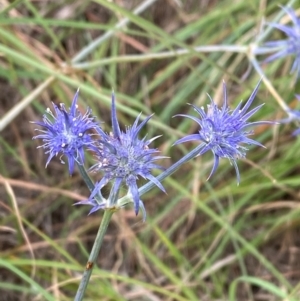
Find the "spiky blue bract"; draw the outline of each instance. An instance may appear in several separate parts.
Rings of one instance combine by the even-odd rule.
[[[288,7],[281,7],[290,17],[293,23],[293,26],[282,25],[276,23],[272,23],[269,25],[283,32],[287,37],[287,39],[276,41],[272,41],[266,42],[264,46],[271,48],[280,48],[280,50],[268,57],[265,61],[267,63],[275,60],[281,58],[291,55],[296,56],[291,69],[291,73],[296,72],[298,78],[300,75],[300,18],[297,18],[297,16],[293,9]]]
[[[264,105],[262,104],[247,112],[255,97],[259,87],[259,82],[242,109],[242,102],[232,111],[228,106],[226,88],[225,82],[223,84],[223,89],[224,93],[223,106],[220,108],[216,105],[212,98],[209,96],[211,102],[207,107],[206,113],[203,107],[199,108],[193,105],[194,110],[199,114],[200,118],[194,117],[195,116],[181,114],[176,116],[183,116],[194,120],[200,127],[198,133],[189,135],[178,140],[175,144],[177,144],[192,141],[201,141],[202,147],[197,155],[202,155],[208,151],[212,151],[214,158],[214,164],[208,179],[211,177],[218,167],[220,158],[227,158],[235,168],[237,177],[237,182],[240,183],[240,175],[236,161],[240,158],[244,158],[248,149],[242,144],[263,146],[258,142],[247,137],[253,133],[253,130],[249,130],[250,127],[262,124],[272,124],[272,122],[265,121],[257,122],[248,122],[248,119],[260,109]]]
[[[101,188],[109,182],[114,181],[110,197],[116,198],[122,184],[125,183],[128,188],[128,192],[133,200],[135,212],[137,215],[140,207],[145,214],[144,207],[139,195],[137,181],[139,177],[152,181],[158,188],[165,192],[165,190],[161,183],[151,174],[152,169],[164,169],[155,162],[166,157],[154,155],[160,151],[148,147],[157,137],[150,139],[139,139],[138,135],[143,127],[147,124],[152,115],[148,117],[139,123],[140,113],[132,126],[126,127],[125,131],[121,130],[118,122],[114,94],[112,94],[112,106],[111,110],[112,128],[112,133],[101,136],[100,145],[97,155],[97,162],[90,170],[103,173],[103,177],[96,185],[87,203],[93,206],[93,199],[99,192]],[[93,213],[96,210],[92,209]]]
[[[88,108],[84,116],[78,109],[77,103],[79,91],[78,89],[74,97],[69,111],[68,112],[63,104],[57,105],[53,103],[55,115],[48,107],[43,117],[43,122],[37,121],[33,123],[41,126],[44,129],[36,129],[42,133],[32,138],[35,139],[41,139],[45,143],[39,147],[45,148],[45,153],[49,155],[46,164],[47,167],[52,158],[59,154],[64,155],[68,158],[69,174],[73,174],[75,162],[82,164],[84,163],[84,150],[87,149],[97,151],[96,143],[92,136],[90,130],[95,130],[98,132],[102,132],[98,124],[93,116],[91,116],[91,110]],[[65,163],[64,162],[61,158],[61,163]]]

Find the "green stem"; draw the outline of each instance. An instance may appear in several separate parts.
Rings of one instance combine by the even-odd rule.
[[[86,171],[85,167],[82,165],[77,163],[77,166],[84,181],[91,193],[94,190],[95,186],[93,182]],[[99,191],[95,197],[96,200],[100,205],[103,201],[103,196],[101,195],[101,191]]]
[[[86,266],[85,270],[77,291],[74,301],[82,301],[84,296],[85,291],[87,287],[92,271],[98,257],[99,253],[103,240],[105,234],[109,223],[114,212],[114,210],[108,209],[104,211],[104,213],[94,244],[87,263]]]
[[[84,166],[80,164],[77,164],[77,166],[83,179],[91,193],[94,189],[94,184],[93,182],[87,173]]]

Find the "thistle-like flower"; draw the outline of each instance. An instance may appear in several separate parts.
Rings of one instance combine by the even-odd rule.
[[[267,63],[282,57],[285,57],[289,55],[294,55],[295,59],[291,69],[291,73],[296,71],[299,78],[300,73],[300,20],[292,9],[288,7],[281,8],[289,15],[293,23],[293,26],[282,25],[275,23],[271,23],[270,26],[278,29],[287,35],[287,39],[276,41],[270,41],[265,43],[265,46],[269,48],[279,49],[277,52],[268,57],[265,61]]]
[[[146,137],[139,139],[138,135],[143,126],[148,122],[152,115],[148,117],[139,124],[140,113],[131,127],[127,127],[125,131],[121,131],[117,118],[114,93],[112,96],[112,109],[111,113],[112,125],[112,133],[101,135],[100,146],[97,155],[97,163],[90,169],[97,172],[100,171],[104,176],[95,186],[95,188],[90,197],[87,201],[76,203],[79,204],[85,204],[93,206],[90,213],[106,207],[112,207],[116,205],[115,200],[116,200],[122,183],[125,183],[128,188],[128,192],[132,199],[134,204],[135,213],[138,214],[140,206],[145,218],[145,210],[138,191],[137,180],[139,176],[153,182],[159,188],[165,192],[165,190],[161,183],[151,174],[151,169],[158,169],[162,170],[163,168],[154,162],[165,157],[163,156],[154,156],[159,150],[149,148],[150,143],[154,141],[157,137],[147,140]],[[114,181],[110,195],[107,201],[108,204],[102,203],[98,203],[94,196],[101,195],[100,191],[109,181]]]
[[[43,117],[43,122],[37,121],[33,123],[41,126],[44,129],[36,129],[42,133],[32,138],[35,139],[43,139],[44,144],[38,147],[46,149],[45,154],[49,155],[46,163],[46,167],[54,156],[61,154],[66,156],[68,160],[69,170],[69,175],[73,174],[75,162],[82,164],[84,163],[84,149],[89,149],[95,151],[97,151],[96,143],[91,136],[90,130],[97,130],[98,133],[102,131],[92,115],[89,107],[83,116],[78,109],[77,103],[79,91],[78,89],[73,99],[69,112],[65,108],[64,104],[57,105],[53,103],[55,114],[55,116],[48,107]],[[64,163],[61,157],[61,163]]]
[[[256,145],[264,147],[263,145],[256,141],[247,137],[253,133],[253,130],[249,130],[249,127],[256,126],[262,124],[272,124],[273,122],[264,121],[256,122],[248,122],[248,119],[260,109],[264,104],[260,105],[248,112],[247,112],[255,97],[259,87],[259,82],[243,108],[241,108],[242,102],[232,111],[228,106],[227,99],[226,86],[223,82],[224,99],[222,108],[218,108],[211,97],[209,96],[211,103],[207,107],[207,111],[206,113],[203,107],[199,108],[193,105],[194,110],[200,115],[200,118],[188,115],[181,114],[176,116],[182,116],[187,117],[197,122],[200,128],[197,134],[191,134],[176,141],[176,144],[192,141],[200,141],[202,142],[198,156],[203,154],[208,151],[212,151],[214,158],[214,164],[208,179],[211,177],[218,167],[220,158],[227,158],[235,168],[237,177],[237,182],[240,183],[240,176],[236,160],[246,156],[247,147],[241,145],[241,144]]]

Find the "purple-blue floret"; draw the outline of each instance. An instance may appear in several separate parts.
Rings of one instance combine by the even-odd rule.
[[[92,137],[93,135],[92,131],[95,130],[102,132],[98,124],[95,119],[91,114],[89,107],[84,115],[78,109],[77,102],[79,93],[79,89],[74,96],[69,112],[68,112],[63,104],[57,105],[53,103],[54,110],[55,114],[48,108],[44,114],[42,123],[38,121],[32,122],[44,128],[36,130],[42,133],[32,138],[35,139],[43,139],[44,145],[38,146],[43,148],[48,156],[46,167],[54,156],[61,154],[61,162],[64,164],[62,157],[66,156],[68,160],[69,170],[69,174],[72,175],[74,171],[75,161],[79,164],[84,164],[84,150],[88,149],[93,151],[97,151],[96,142]]]
[[[157,137],[150,139],[145,138],[139,140],[138,136],[141,130],[153,115],[149,116],[139,123],[140,113],[131,127],[126,127],[125,131],[121,131],[116,112],[115,97],[112,93],[112,109],[111,113],[112,125],[112,133],[101,135],[98,150],[96,154],[97,162],[90,170],[103,173],[103,177],[100,181],[96,183],[95,188],[90,197],[87,201],[80,203],[93,206],[91,213],[106,206],[107,205],[99,204],[93,199],[99,194],[101,189],[109,182],[113,182],[112,191],[111,195],[117,195],[122,184],[125,183],[133,200],[135,213],[138,214],[140,207],[145,214],[144,207],[139,195],[137,181],[139,177],[152,181],[158,188],[165,192],[165,190],[161,183],[151,174],[151,169],[164,169],[155,162],[166,157],[154,155],[160,151],[150,148],[150,145]]]
[[[218,107],[210,96],[210,103],[205,111],[203,107],[200,108],[192,105],[195,111],[199,114],[200,118],[189,115],[181,114],[176,116],[181,116],[189,118],[195,121],[200,127],[198,133],[186,136],[178,140],[175,144],[178,144],[191,141],[200,141],[202,146],[198,156],[203,154],[208,151],[212,151],[214,158],[213,166],[208,179],[211,177],[218,167],[220,158],[227,158],[234,167],[237,175],[237,182],[240,183],[240,176],[238,167],[236,161],[241,158],[245,158],[248,149],[241,144],[264,146],[253,139],[248,138],[249,135],[253,134],[253,130],[248,129],[251,127],[263,124],[272,124],[273,122],[264,121],[256,122],[248,122],[248,119],[258,111],[264,105],[262,104],[247,112],[255,97],[259,87],[259,82],[243,108],[242,105],[242,101],[233,111],[228,107],[226,87],[225,83],[223,83],[224,98],[222,108]]]
[[[290,55],[296,56],[291,69],[291,74],[296,70],[298,78],[300,75],[300,18],[298,18],[295,12],[292,8],[286,7],[281,8],[289,15],[293,23],[293,26],[289,26],[275,23],[272,23],[269,25],[283,32],[287,37],[287,39],[275,41],[266,42],[264,46],[270,48],[279,49],[278,51],[268,57],[264,62],[270,62],[280,58],[283,58]]]

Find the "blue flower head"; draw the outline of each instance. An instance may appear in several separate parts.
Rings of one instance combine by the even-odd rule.
[[[265,61],[267,63],[282,57],[285,57],[290,55],[294,55],[295,59],[291,69],[291,73],[296,71],[299,78],[300,74],[300,20],[292,9],[287,7],[281,8],[289,15],[293,23],[293,26],[288,26],[275,23],[271,23],[270,26],[276,28],[286,34],[287,39],[276,41],[270,41],[265,43],[265,46],[268,47],[279,49],[277,52],[268,57]]]
[[[241,144],[256,145],[263,146],[258,142],[247,137],[253,133],[253,130],[249,130],[249,127],[256,126],[261,124],[272,123],[267,121],[255,122],[248,122],[248,119],[260,109],[264,105],[262,104],[247,112],[255,97],[259,87],[259,83],[242,109],[242,102],[232,111],[228,106],[227,100],[226,85],[223,83],[224,98],[222,107],[220,108],[216,105],[212,98],[209,96],[211,102],[207,107],[207,111],[206,113],[203,107],[199,108],[193,105],[194,110],[199,114],[200,118],[195,117],[193,116],[180,114],[179,116],[187,117],[195,121],[200,127],[198,133],[189,135],[178,140],[175,144],[191,141],[201,141],[200,151],[199,151],[198,155],[202,155],[208,151],[212,151],[214,158],[214,164],[208,179],[211,177],[218,167],[220,158],[227,158],[235,168],[237,176],[237,182],[240,183],[240,177],[238,167],[236,161],[240,158],[244,158],[248,149]]]
[[[125,183],[128,188],[129,195],[132,197],[136,214],[138,214],[140,206],[145,216],[145,212],[143,204],[140,198],[137,183],[138,176],[153,182],[159,188],[165,192],[165,190],[161,183],[151,174],[151,169],[164,169],[155,163],[156,161],[166,157],[154,155],[160,151],[149,147],[150,143],[154,141],[157,137],[147,140],[145,136],[142,140],[138,138],[139,133],[144,126],[148,122],[152,115],[148,117],[139,124],[140,113],[131,127],[127,127],[125,131],[120,130],[116,112],[115,97],[112,93],[112,109],[111,113],[112,125],[112,133],[101,135],[100,146],[97,155],[97,162],[90,170],[98,171],[102,172],[104,176],[96,185],[88,201],[77,203],[82,204],[92,205],[93,207],[90,213],[97,211],[97,210],[108,206],[104,203],[98,204],[94,197],[101,194],[100,189],[110,181],[114,181],[110,196],[117,196],[122,183]],[[116,204],[109,204],[110,207]]]
[[[40,125],[43,129],[36,129],[42,133],[32,138],[35,139],[41,139],[45,143],[40,146],[46,150],[45,153],[49,155],[46,163],[46,167],[54,156],[61,154],[66,156],[68,160],[69,170],[69,175],[73,174],[75,161],[82,165],[84,162],[84,148],[97,151],[95,143],[91,136],[90,130],[97,129],[98,133],[102,131],[99,127],[93,116],[91,116],[91,111],[89,107],[83,116],[78,109],[77,103],[79,90],[75,94],[69,113],[63,104],[57,105],[53,103],[55,114],[55,116],[48,107],[43,117],[43,122],[36,121],[32,123]],[[61,163],[65,163],[61,158]]]

